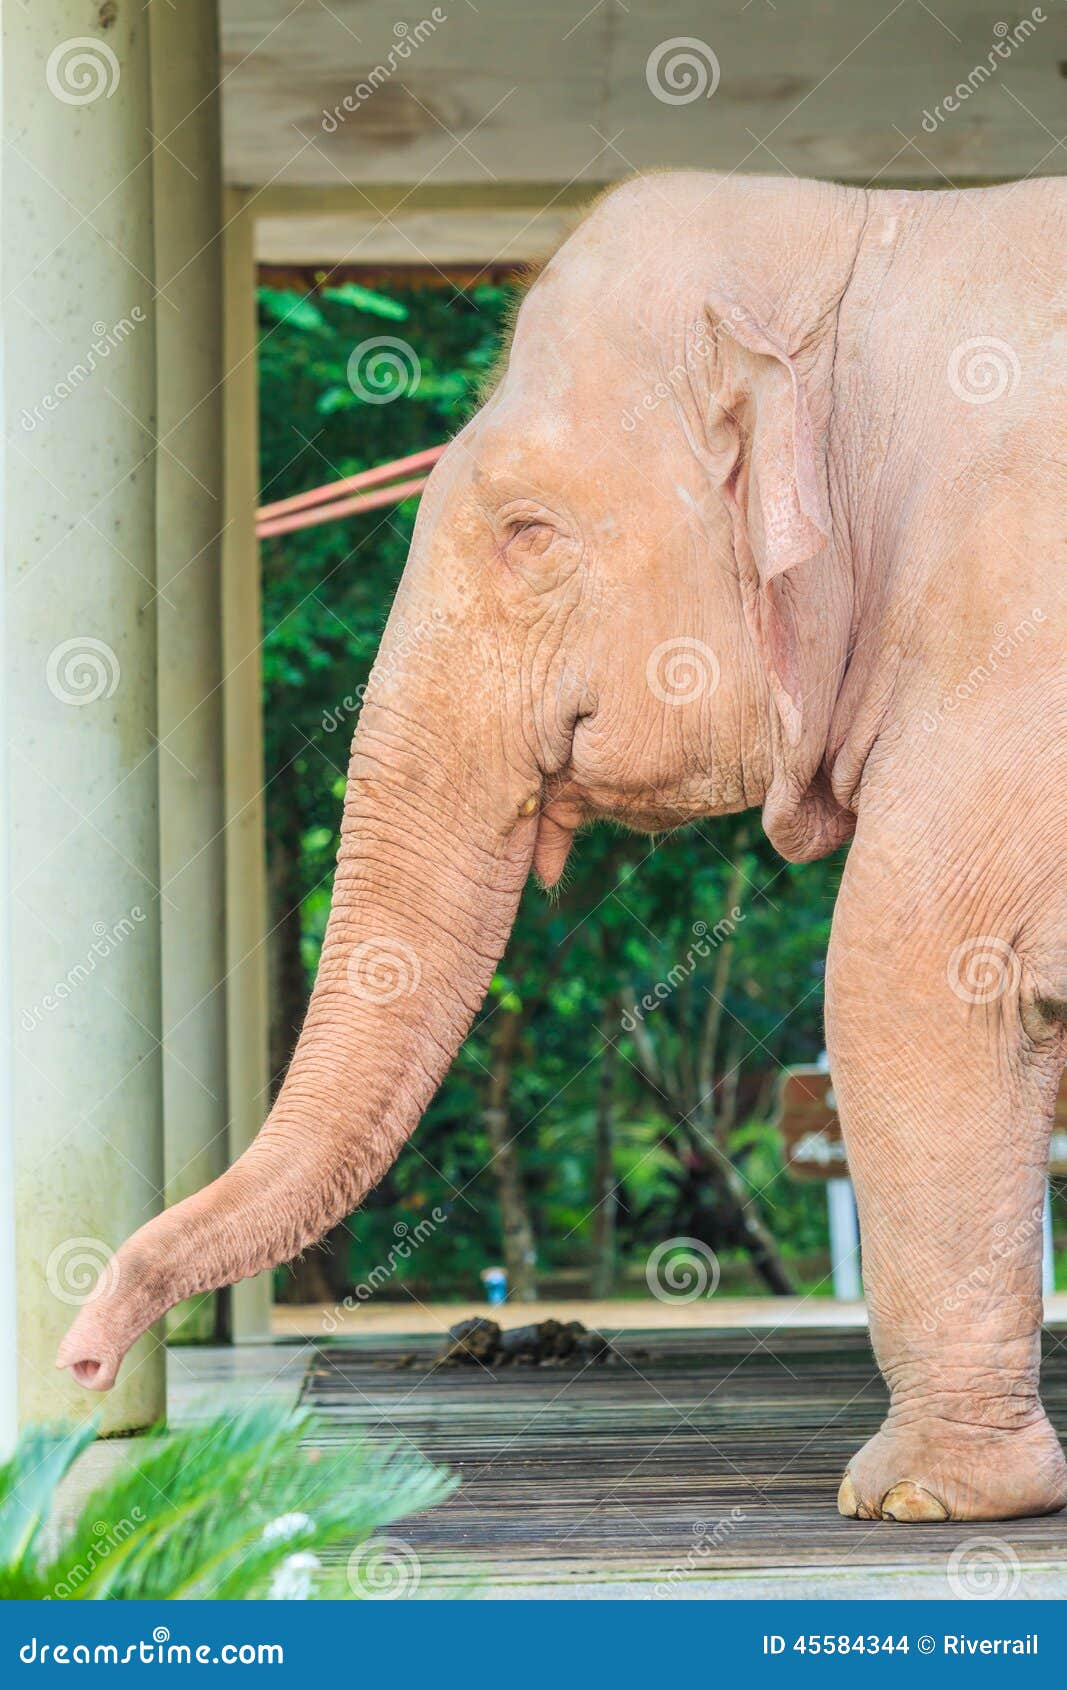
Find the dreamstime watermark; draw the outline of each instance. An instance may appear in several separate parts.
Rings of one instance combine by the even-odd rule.
[[[971,1299],[987,1291],[1001,1265],[1042,1236],[1044,1219],[1044,1204],[1036,1207],[1011,1231],[1003,1221],[994,1226],[995,1242],[990,1246],[986,1261],[980,1263],[962,1278],[923,1315],[923,1328],[929,1333],[936,1332],[943,1318],[956,1316],[965,1310]]]
[[[346,1575],[350,1590],[357,1597],[382,1600],[414,1597],[421,1579],[421,1563],[415,1551],[407,1541],[391,1536],[372,1538],[352,1550],[347,1563]]]
[[[660,42],[649,55],[646,64],[646,82],[650,92],[662,103],[670,105],[687,105],[701,98],[711,98],[718,88],[721,73],[718,58],[710,46],[699,38],[677,37]]]
[[[434,6],[428,16],[413,26],[402,20],[393,25],[394,41],[382,62],[375,65],[334,108],[322,112],[321,127],[328,134],[334,134],[349,116],[371,99],[376,91],[396,73],[411,56],[414,50],[432,35],[440,25],[447,21],[448,14],[439,6]]]
[[[98,321],[92,325],[93,340],[84,356],[75,364],[31,407],[24,407],[18,423],[25,433],[32,433],[46,421],[47,416],[57,411],[61,404],[75,393],[134,331],[149,319],[140,305],[131,308],[130,312],[111,325]]]
[[[49,689],[59,702],[69,706],[83,707],[113,696],[122,677],[117,655],[107,643],[92,636],[79,635],[60,643],[50,652],[46,665],[46,678]]]
[[[56,1599],[61,1600],[78,1596],[81,1588],[108,1558],[113,1550],[121,1546],[147,1519],[139,1505],[130,1508],[130,1516],[121,1520],[112,1526],[101,1520],[94,1521],[92,1528],[93,1539],[81,1559],[65,1571],[64,1577],[54,1585],[50,1594],[42,1600]]]
[[[706,643],[691,636],[677,636],[661,642],[651,651],[646,663],[646,682],[654,697],[660,702],[674,707],[692,704],[702,697],[713,695],[720,684],[721,668],[717,655]]]
[[[31,1032],[50,1014],[68,1000],[79,987],[92,977],[100,964],[115,952],[146,918],[141,906],[133,906],[129,914],[110,926],[101,920],[93,924],[94,939],[87,952],[37,1003],[21,1012],[20,1025],[24,1031]]]
[[[700,1298],[713,1296],[719,1285],[721,1270],[719,1261],[714,1251],[703,1241],[689,1237],[675,1237],[662,1242],[653,1249],[647,1260],[645,1276],[649,1291],[660,1301],[688,1304]]]
[[[980,1006],[989,1004],[1018,991],[1022,972],[1020,958],[1009,942],[995,935],[979,935],[963,942],[954,949],[947,964],[946,975],[950,988],[957,997],[972,1005]]]
[[[407,941],[394,936],[376,936],[359,942],[350,952],[346,968],[348,988],[356,999],[382,1007],[415,993],[421,979],[421,963],[416,951]]]
[[[974,1536],[957,1545],[950,1555],[947,1572],[948,1582],[955,1596],[961,1599],[1005,1599],[1014,1595],[1021,1581],[1021,1563],[1013,1547],[1002,1539],[992,1536]]]
[[[633,1033],[645,1016],[655,1010],[692,976],[701,960],[705,960],[726,939],[731,937],[745,917],[743,910],[737,904],[711,928],[701,919],[692,925],[693,942],[687,949],[684,958],[673,966],[661,980],[623,1013],[620,1024],[624,1032]]]
[[[438,1207],[434,1207],[429,1218],[421,1220],[413,1228],[401,1220],[394,1225],[394,1236],[397,1241],[390,1248],[384,1262],[376,1265],[362,1282],[332,1310],[324,1314],[322,1321],[323,1330],[329,1333],[336,1332],[343,1324],[343,1314],[370,1300],[423,1245],[447,1219],[447,1215]]]
[[[110,45],[98,37],[76,37],[67,39],[55,47],[48,57],[45,74],[46,84],[53,96],[63,103],[72,106],[83,106],[91,104],[101,97],[111,98],[119,84],[121,72],[119,60]]]
[[[61,1241],[50,1253],[45,1270],[45,1278],[52,1295],[64,1305],[82,1307],[115,1290],[119,1280],[119,1267],[111,1249],[104,1241],[89,1237],[75,1237]]]
[[[744,309],[736,304],[713,326],[707,317],[702,317],[690,326],[686,333],[683,354],[671,368],[645,391],[640,400],[622,411],[621,424],[624,431],[633,432],[644,418],[656,411],[662,403],[687,389],[693,381],[695,365],[707,360],[723,336],[734,337],[734,325],[744,321]]]
[[[379,652],[366,683],[362,684],[341,700],[336,710],[325,711],[321,719],[321,726],[325,732],[332,733],[361,708],[367,693],[375,683],[395,673],[400,663],[415,650],[446,621],[444,611],[437,606],[429,617],[409,628],[401,619],[390,638],[388,648]]]
[[[156,1624],[149,1637],[121,1643],[101,1641],[52,1642],[33,1635],[19,1648],[19,1661],[26,1665],[78,1666],[161,1665],[247,1665],[258,1664],[281,1665],[285,1662],[284,1646],[279,1643],[216,1641],[193,1644],[172,1642],[169,1627]]]
[[[729,1514],[716,1521],[696,1519],[691,1528],[694,1541],[684,1560],[671,1569],[664,1580],[655,1586],[651,1594],[654,1598],[661,1599],[673,1596],[693,1572],[700,1568],[706,1557],[723,1545],[746,1520],[747,1516],[739,1506],[734,1506]]]
[[[1028,16],[1013,27],[1003,22],[996,23],[993,28],[995,40],[985,60],[976,64],[962,81],[931,110],[925,108],[922,115],[922,128],[931,135],[955,113],[997,73],[1001,64],[1036,33],[1037,26],[1048,20],[1040,6],[1034,6]]]
[[[685,389],[691,379],[694,360],[703,361],[709,357],[723,324],[713,333],[706,317],[692,325],[686,334],[684,355],[659,379],[648,388],[638,402],[623,411],[620,424],[625,432],[633,432],[644,417],[656,411],[663,402]]]
[[[382,335],[370,338],[358,344],[351,353],[347,365],[347,378],[351,390],[361,402],[374,405],[383,405],[417,392],[422,373],[420,359],[409,343],[395,336]]]
[[[1000,668],[1047,620],[1046,611],[1036,607],[1028,617],[1023,617],[1010,631],[1004,624],[998,623],[993,628],[994,641],[983,660],[974,665],[966,677],[956,685],[952,692],[943,696],[933,710],[927,710],[922,717],[922,728],[927,734],[936,731],[942,718],[955,712],[959,706],[975,696]]]
[[[976,336],[958,344],[951,353],[947,368],[949,386],[956,397],[968,405],[979,406],[995,402],[1014,392],[1021,377],[1021,365],[1017,354],[1010,344],[994,336]]]

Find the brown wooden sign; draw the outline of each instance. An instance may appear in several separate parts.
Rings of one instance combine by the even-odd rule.
[[[830,1074],[814,1065],[784,1069],[779,1085],[776,1123],[783,1137],[787,1169],[798,1178],[823,1180],[848,1177],[847,1159]],[[1067,1075],[1066,1071],[1058,1095],[1050,1152],[1050,1173],[1058,1177],[1067,1177]]]
[[[783,1136],[786,1162],[789,1171],[799,1178],[823,1180],[848,1177],[847,1160],[829,1071],[812,1066],[790,1068],[783,1072],[779,1086],[776,1122]]]

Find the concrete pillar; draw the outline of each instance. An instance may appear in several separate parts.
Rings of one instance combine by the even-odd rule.
[[[860,1267],[860,1242],[857,1211],[851,1180],[846,1178],[834,1178],[826,1182],[833,1293],[835,1299],[842,1301],[859,1300],[863,1294]]]
[[[157,503],[162,967],[165,1200],[171,1206],[217,1177],[227,1165],[226,989],[221,588],[223,513],[222,450],[222,284],[218,29],[217,0],[183,0],[181,7],[155,4],[150,10],[155,204],[155,266],[160,295],[157,322],[159,425]],[[208,1341],[217,1336],[219,1296],[207,1295],[180,1305],[166,1318],[169,1341]]]
[[[18,1437],[17,1352],[18,1348],[15,1231],[16,1203],[12,1055],[12,1009],[9,901],[7,890],[10,886],[8,833],[10,814],[8,756],[10,727],[6,655],[7,592],[4,571],[0,566],[0,891],[0,1043],[0,1462],[9,1458]],[[7,485],[6,427],[0,430],[0,512],[5,508]],[[0,298],[10,283],[6,257],[0,244]],[[7,175],[0,160],[0,229],[3,225]],[[0,134],[6,114],[3,87],[3,51],[0,45]],[[0,391],[4,374],[0,362]],[[4,339],[0,333],[0,357]]]
[[[10,714],[10,848],[20,1410],[27,1420],[84,1415],[102,1404],[54,1370],[55,1347],[115,1246],[160,1208],[162,1192],[155,596],[155,319],[147,14],[140,6],[87,7],[79,0],[48,0],[48,4],[4,6],[3,243],[7,260],[3,312],[7,497],[4,522],[8,622],[5,658]],[[137,1429],[162,1416],[166,1357],[156,1335],[147,1333],[134,1347],[102,1412],[105,1431]]]
[[[267,921],[263,771],[260,578],[254,515],[259,493],[254,219],[245,196],[230,190],[224,204],[224,455],[226,527],[223,550],[223,644],[225,736],[228,1056],[231,1160],[252,1141],[269,1108]],[[269,1335],[271,1288],[269,1273],[239,1284],[231,1291],[231,1329],[236,1340],[264,1339]]]

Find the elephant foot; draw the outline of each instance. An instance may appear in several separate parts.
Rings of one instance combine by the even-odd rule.
[[[996,1429],[936,1418],[883,1427],[850,1461],[838,1494],[838,1510],[844,1517],[904,1523],[1001,1520],[1052,1513],[1067,1505],[1067,1462],[1051,1425],[1044,1415],[1022,1428]]]

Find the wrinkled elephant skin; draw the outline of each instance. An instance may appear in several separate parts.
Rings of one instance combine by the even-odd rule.
[[[873,1521],[987,1520],[1059,1509],[1066,1498],[1064,1459],[1038,1397],[1041,1215],[1052,1107],[1065,1057],[1067,986],[1067,406],[1067,185],[1052,180],[960,193],[871,192],[813,183],[668,172],[630,182],[601,199],[527,292],[496,390],[435,467],[354,740],[332,910],[309,1012],[285,1085],[258,1140],[218,1182],[149,1223],[119,1250],[99,1296],[82,1310],[58,1358],[87,1386],[109,1387],[132,1340],[174,1303],[294,1257],[361,1202],[412,1132],[472,1021],[503,950],[530,867],[554,884],[581,823],[607,816],[649,829],[760,805],[769,839],[790,860],[814,859],[854,836],[835,916],[828,970],[828,1044],[860,1213],[873,1344],[892,1399],[883,1429],[852,1459],[838,1498],[842,1513]]]

